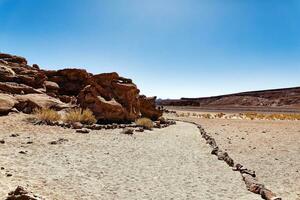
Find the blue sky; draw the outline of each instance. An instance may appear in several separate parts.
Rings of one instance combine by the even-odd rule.
[[[144,94],[151,96],[156,95],[162,98],[197,97],[206,96],[261,89],[300,86],[300,1],[296,0],[0,0],[0,51],[25,56],[31,64],[37,63],[44,68],[51,69],[56,69],[68,67],[77,67],[84,68],[93,73],[99,73],[116,71],[123,76],[132,78]]]

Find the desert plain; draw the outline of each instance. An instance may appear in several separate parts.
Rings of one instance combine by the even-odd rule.
[[[161,129],[155,129],[131,135],[120,134],[121,129],[107,130],[94,130],[87,134],[76,133],[73,129],[44,125],[34,125],[26,119],[32,115],[13,113],[0,117],[1,133],[0,137],[5,143],[0,145],[1,149],[0,192],[0,197],[6,197],[8,192],[15,189],[19,184],[47,199],[206,199],[210,200],[219,199],[237,199],[248,200],[261,199],[261,197],[248,191],[239,173],[232,171],[227,165],[211,155],[211,150],[199,133],[195,125],[178,121],[176,125]],[[277,121],[226,119],[200,119],[191,115],[187,117],[178,117],[173,114],[165,114],[166,118],[196,122],[200,124],[214,137],[221,148],[227,151],[234,160],[254,170],[260,181],[277,194],[284,199],[300,200],[300,162],[299,157],[300,147],[298,142],[300,138],[300,121]]]

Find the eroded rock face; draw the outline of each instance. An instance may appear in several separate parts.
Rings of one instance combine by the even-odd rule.
[[[23,84],[21,84],[13,82],[0,82],[0,91],[4,93],[13,94],[29,94],[34,93],[41,94],[42,92],[27,85]]]
[[[87,84],[90,77],[86,70],[80,69],[62,69],[64,70],[53,71],[55,70],[48,71],[44,71],[44,72],[48,78],[48,80],[58,84],[59,88],[59,95],[77,96],[80,92]]]
[[[43,83],[47,78],[45,74],[39,70],[26,64],[24,63],[26,62],[11,62],[14,61],[19,61],[17,60],[10,60],[10,62],[6,59],[1,59],[1,55],[0,57],[0,78],[1,82],[13,82],[26,85],[35,88],[39,88],[43,87]],[[20,59],[22,60],[21,56]]]
[[[78,101],[82,107],[88,108],[93,111],[94,114],[99,121],[132,121],[136,119],[140,115],[139,106],[139,91],[136,86],[130,79],[125,79],[121,77],[116,73],[106,73],[93,76],[90,81],[90,85],[86,86],[80,93],[78,96]]]
[[[162,116],[163,111],[156,109],[156,105],[155,100],[156,102],[156,97],[148,97],[141,95],[139,98],[140,105],[140,109],[142,117],[146,117],[152,119],[152,120],[156,120],[160,117]]]
[[[30,113],[36,108],[52,108],[58,110],[75,106],[80,106],[92,110],[94,114],[99,121],[116,122],[120,122],[133,121],[142,115],[155,120],[162,115],[162,112],[155,109],[155,98],[139,97],[139,91],[136,85],[129,79],[121,77],[116,73],[106,73],[95,75],[89,73],[85,70],[72,68],[59,70],[41,70],[39,66],[35,64],[32,66],[28,65],[26,58],[0,53],[0,95],[0,112],[8,112],[12,109],[15,108],[26,113]],[[6,100],[2,94],[10,95]]]

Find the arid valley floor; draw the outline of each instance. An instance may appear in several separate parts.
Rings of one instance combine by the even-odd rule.
[[[33,125],[26,121],[29,115],[23,114],[12,114],[0,118],[1,138],[6,142],[0,145],[1,149],[0,156],[1,161],[0,180],[0,196],[5,197],[9,191],[14,190],[19,184],[48,199],[179,199],[200,199],[215,200],[222,199],[257,200],[261,197],[248,191],[239,173],[233,171],[224,163],[219,161],[210,154],[211,150],[202,138],[195,125],[181,122],[166,128],[129,135],[120,134],[121,129],[92,131],[88,134],[77,133],[72,129],[43,125]],[[300,200],[300,161],[299,157],[300,121],[277,121],[226,119],[200,119],[196,117],[177,117],[173,114],[166,114],[166,117],[186,120],[196,122],[202,125],[207,131],[213,135],[219,145],[231,155],[234,159],[255,171],[260,181],[285,200]],[[60,138],[65,139],[55,144],[50,144],[52,140],[57,142]]]

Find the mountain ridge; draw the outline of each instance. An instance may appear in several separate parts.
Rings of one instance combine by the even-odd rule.
[[[167,99],[158,101],[158,104],[164,106],[188,106],[211,107],[240,107],[238,106],[247,107],[293,107],[300,108],[300,87],[292,87],[288,88],[284,88],[272,89],[253,91],[249,91],[230,94],[221,95],[208,97],[190,98],[171,99]]]

